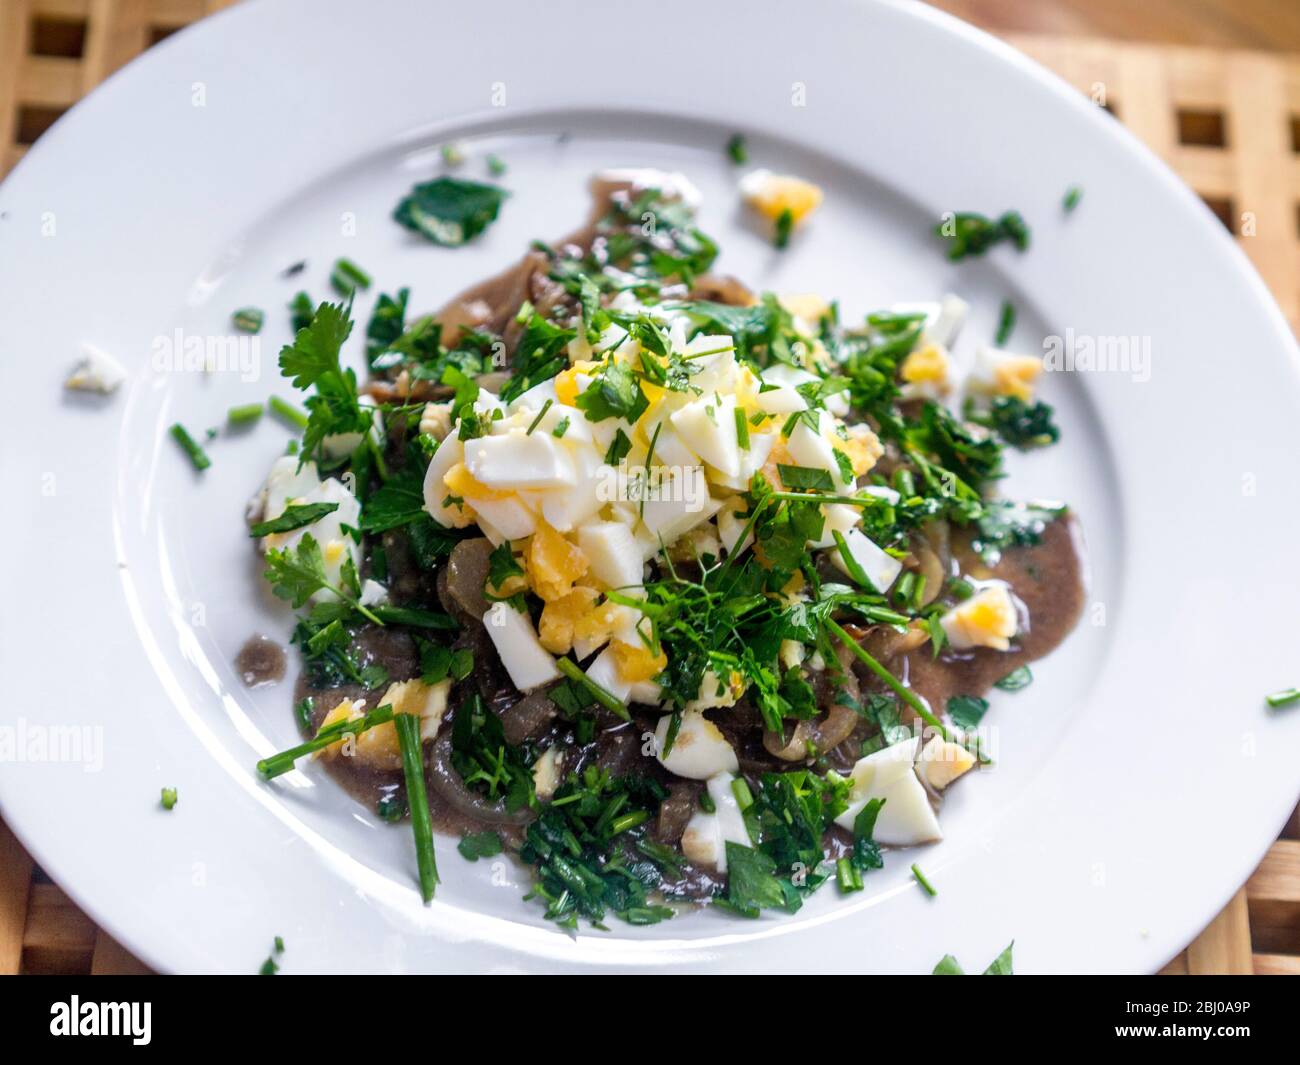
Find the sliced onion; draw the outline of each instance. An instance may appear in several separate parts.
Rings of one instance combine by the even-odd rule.
[[[487,823],[523,825],[532,820],[535,814],[527,807],[511,812],[507,810],[504,801],[490,799],[468,787],[452,763],[452,746],[450,730],[445,730],[435,741],[430,750],[430,771],[429,782],[433,790],[459,813]]]

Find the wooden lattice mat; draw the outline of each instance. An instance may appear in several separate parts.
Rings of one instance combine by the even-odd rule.
[[[1237,236],[1294,327],[1300,327],[1300,57],[1060,38],[1013,36],[1009,40],[1111,111],[1170,165]],[[179,28],[230,4],[234,0],[0,0],[0,176],[14,166],[33,142],[76,101],[122,65]],[[146,968],[87,917],[34,864],[7,828],[0,822],[0,973],[140,973]],[[1300,813],[1299,809],[1249,881],[1205,931],[1164,970],[1168,973],[1219,973],[1300,974]]]

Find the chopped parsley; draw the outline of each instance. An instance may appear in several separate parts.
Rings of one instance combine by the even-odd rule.
[[[398,205],[394,213],[395,220],[408,229],[439,245],[450,247],[463,245],[484,231],[497,217],[501,206],[508,193],[500,187],[443,176],[429,182],[416,185]]]
[[[1011,209],[994,220],[976,212],[959,212],[939,224],[934,231],[938,236],[949,242],[947,257],[954,261],[973,256],[981,256],[998,243],[1009,242],[1019,251],[1023,252],[1029,247],[1030,231],[1020,213]]]

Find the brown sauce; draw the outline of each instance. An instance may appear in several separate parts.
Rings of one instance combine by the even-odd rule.
[[[247,640],[236,656],[235,667],[246,687],[254,688],[277,683],[285,677],[287,660],[284,648],[267,637],[257,634]]]

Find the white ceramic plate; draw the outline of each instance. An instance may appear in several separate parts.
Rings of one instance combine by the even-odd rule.
[[[243,6],[175,36],[115,77],[52,129],[0,189],[0,336],[7,428],[4,450],[6,605],[0,615],[8,754],[0,772],[2,814],[46,869],[100,923],[159,969],[254,971],[278,933],[286,970],[927,970],[947,951],[976,969],[1015,938],[1017,970],[1154,970],[1187,943],[1248,875],[1296,800],[1300,712],[1267,713],[1261,694],[1296,681],[1294,590],[1288,545],[1300,507],[1291,425],[1300,404],[1295,345],[1260,281],[1205,207],[1115,122],[1011,50],[926,8],[816,0],[793,6],[732,2],[439,4],[284,0]],[[916,855],[941,893],[932,901],[913,884],[902,853],[847,901],[828,887],[797,915],[749,922],[703,911],[651,928],[560,934],[524,901],[521,868],[467,864],[441,842],[442,885],[432,908],[419,905],[408,830],[382,825],[313,769],[265,786],[254,760],[296,741],[288,687],[244,690],[231,661],[250,631],[286,639],[290,615],[262,593],[241,510],[286,438],[274,421],[212,443],[213,468],[196,477],[164,433],[170,422],[218,426],[228,406],[281,392],[274,355],[289,333],[283,306],[299,286],[324,295],[329,262],[344,253],[373,271],[379,290],[409,284],[422,308],[515,259],[530,238],[562,235],[584,214],[586,174],[608,164],[684,169],[707,194],[702,224],[723,243],[722,267],[759,286],[839,295],[848,313],[955,289],[979,307],[965,340],[990,336],[1002,297],[1021,308],[1016,344],[1034,351],[1045,333],[1143,337],[1151,349],[1150,381],[1103,372],[1050,375],[1045,388],[1065,431],[1061,446],[1017,461],[1011,492],[1070,499],[1083,521],[1091,551],[1092,597],[1084,622],[1024,693],[995,695],[999,766],[956,788],[943,813],[947,841]],[[484,240],[454,252],[415,242],[388,219],[398,197],[438,169],[437,144],[464,140],[475,176],[490,150],[507,160],[512,198]],[[734,130],[748,134],[753,162],[812,177],[827,189],[827,205],[785,255],[743,225],[723,144]],[[156,338],[225,336],[231,310],[249,303],[270,309],[255,375],[158,372]],[[1033,248],[949,266],[928,230],[944,210],[1019,208],[1034,226]],[[82,340],[116,352],[132,373],[108,403],[65,398],[60,381]],[[88,750],[40,759],[32,743],[84,735]],[[1087,191],[1068,219],[1060,199],[1073,183]],[[180,788],[176,811],[158,809],[162,785]],[[279,271],[303,258],[309,271],[290,282]]]

